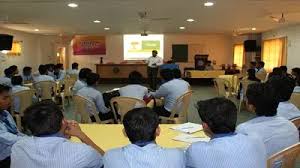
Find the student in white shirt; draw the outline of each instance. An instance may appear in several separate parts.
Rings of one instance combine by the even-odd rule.
[[[235,133],[235,129],[237,120],[237,108],[233,102],[225,98],[215,98],[197,102],[197,108],[201,119],[204,132],[212,139],[207,142],[196,142],[190,145],[186,152],[187,167],[190,168],[266,168],[267,159],[265,145],[259,137],[246,135],[245,134]]]
[[[296,85],[294,89],[295,94],[296,93],[300,93],[300,68],[293,68],[292,71],[292,75],[295,79],[296,81]]]
[[[74,85],[72,89],[74,94],[76,94],[81,88],[82,90],[82,88],[87,86],[86,81],[87,75],[90,73],[92,73],[92,70],[88,68],[82,68],[79,73],[79,80],[78,78]]]
[[[69,167],[76,168],[99,168],[103,166],[102,156],[105,152],[99,147],[83,132],[81,130],[78,124],[74,121],[69,121],[64,118],[61,108],[52,101],[48,100],[37,103],[26,109],[24,113],[24,120],[28,128],[31,132],[33,136],[23,138],[13,145],[11,157],[11,168],[36,168],[40,167],[47,168]],[[72,142],[68,139],[71,135],[81,140],[82,143],[78,143]]]
[[[54,70],[55,65],[53,64],[46,64],[47,70],[47,75],[51,76],[52,77],[55,79]]]
[[[129,84],[128,85],[123,87],[119,89],[120,96],[127,97],[135,98],[138,99],[143,100],[144,96],[146,96],[148,92],[148,88],[145,87],[140,84],[142,84],[143,76],[139,72],[135,71],[134,71],[130,73],[128,78],[129,82]]]
[[[25,83],[28,83],[33,81],[32,70],[32,68],[31,67],[27,67],[27,66],[23,68],[22,78]]]
[[[79,69],[78,71],[79,64],[75,62],[76,63],[72,63],[72,69],[69,70],[67,74],[71,76],[74,75],[78,76],[79,74]]]
[[[13,71],[9,68],[5,69],[4,72],[5,76],[4,77],[0,77],[0,84],[8,86],[11,86],[11,78],[13,75]]]
[[[260,84],[253,84],[249,85],[247,92],[247,102],[248,108],[251,112],[255,112],[257,117],[244,123],[240,124],[237,128],[236,133],[242,133],[248,135],[256,135],[262,138],[266,147],[268,157],[286,148],[299,142],[299,133],[297,129],[293,123],[286,119],[277,115],[277,110],[279,102],[277,95],[275,87],[268,83],[262,83]]]
[[[54,78],[48,75],[47,74],[47,69],[46,65],[40,65],[38,71],[39,69],[39,74],[41,75],[36,76],[34,79],[35,82],[46,81],[54,81]]]
[[[164,98],[164,105],[155,107],[154,111],[158,113],[161,116],[169,117],[171,114],[171,112],[175,106],[175,105],[177,98],[178,98],[184,94],[189,91],[190,86],[187,82],[181,79],[174,79],[174,74],[172,70],[168,69],[164,69],[160,71],[160,74],[164,82],[159,88],[156,92],[151,92],[151,95],[155,98]]]
[[[97,84],[100,79],[99,75],[95,73],[89,73],[87,76],[87,87],[84,87],[77,92],[77,96],[78,95],[82,96],[88,99],[94,103],[97,109],[99,117],[102,120],[106,120],[111,119],[114,117],[113,114],[110,109],[105,106],[105,104],[102,93],[96,89]],[[87,111],[90,114],[92,121],[95,121],[92,115],[92,110],[91,112],[88,108]]]
[[[54,71],[54,76],[56,81],[60,81],[64,80],[64,79],[66,75],[66,73],[63,69],[63,64],[57,64],[56,66],[55,64]]]
[[[256,75],[256,77],[262,81],[262,82],[266,80],[267,74],[266,70],[264,69],[265,63],[263,61],[259,61],[256,65],[257,70]]]
[[[159,66],[163,64],[163,59],[156,55],[159,53],[155,50],[152,51],[152,56],[147,59],[146,62],[148,66],[148,69],[147,69],[149,84],[151,89],[156,90],[157,84],[157,78]]]
[[[159,119],[158,115],[149,108],[138,108],[132,110],[125,114],[123,121],[124,128],[123,132],[125,136],[127,136],[131,143],[128,145],[123,147],[110,150],[105,154],[104,159],[104,167],[107,168],[185,168],[185,158],[183,150],[178,149],[164,148],[160,146],[156,143],[156,137],[160,135]]]

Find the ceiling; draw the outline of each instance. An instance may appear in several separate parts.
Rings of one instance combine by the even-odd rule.
[[[1,27],[34,33],[49,34],[101,34],[140,33],[145,29],[151,33],[232,33],[237,30],[240,33],[261,32],[280,27],[300,23],[300,0],[211,0],[216,4],[212,7],[204,7],[205,0],[79,0],[71,1],[79,4],[79,8],[71,8],[66,5],[72,0],[0,0],[0,20],[7,19],[11,22],[25,22],[29,24],[0,24]],[[152,21],[147,19],[141,22],[137,13],[141,11],[147,11],[149,18],[169,18],[160,20]],[[270,15],[279,16],[284,12],[287,20],[283,25],[275,22],[270,19]],[[191,17],[197,21],[190,23],[185,20]],[[97,19],[103,22],[96,24],[92,22]],[[179,26],[185,26],[186,30],[180,30]],[[105,31],[103,27],[110,27],[110,31]],[[255,31],[251,30],[252,26],[258,29]],[[34,29],[39,29],[39,32],[35,32]]]

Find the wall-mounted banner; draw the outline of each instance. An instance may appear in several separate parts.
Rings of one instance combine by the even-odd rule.
[[[105,36],[75,36],[73,39],[73,54],[76,55],[105,55],[106,53]]]

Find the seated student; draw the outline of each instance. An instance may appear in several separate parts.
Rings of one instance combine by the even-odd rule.
[[[266,151],[263,141],[258,137],[245,135],[239,133],[235,133],[235,129],[237,120],[237,110],[235,104],[229,100],[224,98],[215,98],[198,102],[198,110],[202,123],[204,131],[212,139],[208,142],[197,142],[188,147],[186,154],[187,166],[189,168],[265,168],[267,162]]]
[[[27,66],[23,68],[22,78],[24,82],[32,82],[33,80],[32,72],[32,68],[31,67],[27,67]]]
[[[54,81],[54,78],[48,75],[47,73],[47,69],[46,65],[40,65],[38,71],[39,69],[39,74],[41,75],[36,76],[34,79],[35,82],[46,81]]]
[[[256,135],[262,138],[266,147],[268,157],[294,144],[298,143],[299,139],[299,134],[297,129],[293,123],[286,119],[282,117],[277,116],[277,110],[279,102],[276,97],[277,91],[273,86],[268,83],[261,83],[259,84],[253,84],[249,85],[247,92],[247,103],[249,111],[255,112],[257,117],[253,119],[239,125],[236,130],[237,133],[241,133],[249,135]]]
[[[268,75],[268,79],[272,78],[274,76],[282,76],[283,72],[282,71],[279,67],[274,67],[276,68],[273,68],[272,72]]]
[[[300,93],[300,68],[293,68],[292,71],[292,75],[295,79],[296,81],[296,85],[294,89],[295,94],[296,93]]]
[[[212,62],[211,61],[207,61],[205,66],[205,70],[214,70],[214,68],[211,64]]]
[[[125,114],[123,121],[124,129],[123,133],[129,138],[131,144],[124,147],[120,148],[113,149],[107,152],[104,157],[104,167],[107,168],[167,168],[185,168],[185,163],[184,152],[179,149],[171,149],[163,148],[156,144],[156,137],[160,135],[159,118],[150,108],[138,108],[132,110]]]
[[[54,71],[54,69],[55,65],[53,64],[48,64],[44,65],[47,67],[47,75],[51,76],[51,77],[55,78]]]
[[[26,125],[31,132],[33,136],[23,138],[13,145],[11,157],[11,168],[56,168],[60,167],[63,168],[67,167],[78,168],[100,168],[103,164],[101,153],[104,154],[103,150],[98,147],[86,134],[82,132],[77,122],[65,120],[61,109],[52,101],[48,100],[33,105],[27,109],[24,114],[24,118]],[[84,143],[76,143],[69,141],[66,137],[70,136],[74,136],[80,139]]]
[[[24,136],[23,134],[18,131],[17,127],[13,118],[7,110],[9,109],[11,103],[10,98],[9,91],[10,93],[10,87],[4,85],[0,85],[0,167],[3,168],[9,168],[10,166],[10,161],[11,149],[14,143],[15,143]]]
[[[257,67],[256,77],[262,81],[265,81],[267,74],[266,70],[264,69],[265,63],[263,61],[259,61],[257,64],[256,69]]]
[[[287,76],[289,75],[287,71],[288,71],[288,70],[287,66],[280,66],[279,68],[281,69],[282,75]]]
[[[277,96],[280,102],[278,107],[277,110],[277,115],[287,119],[290,120],[295,118],[300,117],[300,110],[293,104],[289,102],[295,86],[295,80],[287,76],[275,76],[271,78],[266,82],[268,83],[275,89],[278,96]]]
[[[15,65],[13,65],[9,67],[12,71],[12,76],[19,74],[19,71],[17,66]]]
[[[66,75],[64,69],[63,71],[61,67],[64,65],[60,64],[56,64],[58,65],[55,65],[54,70],[54,78],[56,81],[60,81],[64,80],[65,76]]]
[[[169,60],[168,62],[167,60],[167,63],[160,66],[160,70],[165,69],[171,69],[171,70],[175,69],[179,69],[179,65],[175,64],[173,60]]]
[[[79,64],[75,62],[76,63],[72,63],[72,69],[68,71],[68,75],[78,75],[79,73],[79,69],[78,71]]]
[[[164,98],[164,105],[162,106],[155,107],[154,111],[158,113],[161,116],[169,117],[175,105],[177,98],[178,98],[184,94],[189,90],[190,86],[188,83],[183,80],[178,79],[174,79],[174,75],[172,70],[166,69],[160,71],[160,74],[164,81],[164,85],[163,83],[156,92],[151,92],[151,95],[155,98]]]
[[[77,94],[86,98],[93,102],[96,106],[97,110],[99,113],[99,118],[102,120],[112,119],[113,118],[113,114],[110,110],[110,109],[105,106],[105,104],[102,93],[96,89],[97,84],[100,78],[98,74],[94,73],[89,73],[87,76],[87,81],[86,79],[87,85],[87,87],[84,87],[77,92]],[[88,111],[91,115],[92,116],[92,113],[89,109]],[[94,121],[93,117],[90,118]]]
[[[81,88],[82,90],[82,88],[87,86],[86,81],[87,75],[90,73],[92,73],[92,70],[88,68],[82,68],[79,73],[79,80],[78,78],[74,85],[72,89],[74,94],[76,94]]]
[[[138,99],[143,100],[144,96],[146,96],[148,92],[148,88],[145,87],[140,84],[142,84],[143,76],[139,72],[135,71],[134,71],[130,73],[128,78],[129,82],[129,84],[128,85],[123,87],[119,89],[120,96],[127,97],[135,98]]]
[[[0,84],[8,86],[11,86],[11,78],[13,75],[13,71],[9,68],[5,69],[4,72],[5,76],[4,77],[0,77]]]

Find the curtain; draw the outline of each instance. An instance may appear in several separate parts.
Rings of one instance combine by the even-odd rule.
[[[286,51],[285,46],[286,48],[286,42],[285,38],[281,38],[279,39],[265,40],[263,43],[263,52],[262,59],[265,63],[265,69],[269,72],[271,72],[274,67],[282,66],[285,61],[286,57]]]
[[[242,67],[243,66],[244,56],[244,45],[242,44],[236,44],[238,45],[234,45],[234,65],[235,63],[238,67]]]
[[[9,56],[20,56],[22,52],[22,41],[14,41],[12,45],[12,49],[6,54]]]

